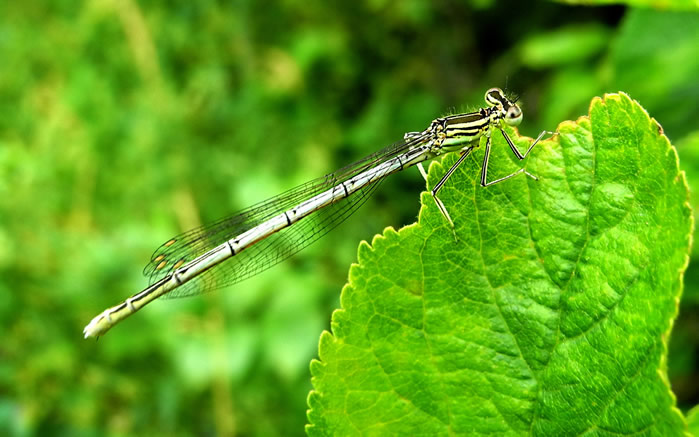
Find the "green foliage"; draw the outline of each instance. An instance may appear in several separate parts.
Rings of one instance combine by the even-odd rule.
[[[699,187],[699,130],[687,136],[677,144],[678,151],[686,173],[690,187]],[[683,298],[699,303],[699,268],[690,264],[685,281],[687,287]],[[699,193],[696,189],[690,191],[691,202],[694,213],[695,223],[699,222]],[[692,249],[692,257],[699,257],[699,244],[694,243]],[[693,242],[699,241],[699,227],[695,227]]]
[[[613,434],[682,435],[685,426],[669,388],[665,368],[668,334],[677,311],[683,272],[687,264],[692,222],[685,179],[679,170],[677,154],[654,120],[625,94],[612,94],[592,101],[589,117],[559,125],[560,136],[540,145],[528,162],[527,169],[541,179],[537,182],[526,178],[484,189],[479,186],[479,155],[472,157],[449,181],[441,197],[457,225],[458,243],[429,195],[425,192],[418,223],[395,231],[391,228],[359,248],[359,263],[351,268],[349,282],[342,292],[342,310],[333,313],[332,335],[326,332],[320,339],[320,359],[311,366],[315,391],[309,395],[310,435],[396,434],[599,435]],[[495,174],[511,172],[514,164],[506,161],[507,144],[497,135],[494,147],[500,150]],[[452,156],[430,168],[430,186],[436,182],[456,158]],[[530,140],[521,137],[517,142],[522,151]]]
[[[687,81],[689,77],[699,77],[699,59],[696,55],[696,51],[699,46],[699,12],[688,13],[670,12],[654,12],[650,10],[638,10],[626,18],[623,28],[613,45],[610,55],[611,68],[616,72],[612,84],[620,90],[635,89],[634,97],[638,99],[651,114],[663,114],[662,126],[677,137],[685,135],[695,128],[697,102],[699,102],[699,88],[696,82]]]
[[[575,5],[600,6],[604,5],[623,4],[634,7],[650,7],[658,9],[681,10],[694,10],[699,9],[699,0],[556,0],[565,3]]]

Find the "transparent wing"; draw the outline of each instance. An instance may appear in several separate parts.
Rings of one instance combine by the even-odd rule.
[[[162,244],[153,254],[143,273],[151,285],[211,249],[318,194],[323,192],[428,140],[430,135],[421,134],[399,142],[326,176],[313,180],[212,223],[187,231]],[[374,182],[363,187],[356,192],[302,219],[296,223],[277,232],[206,271],[167,294],[168,298],[191,296],[242,281],[267,269],[282,261],[311,244],[341,223],[366,201],[384,178],[378,176]]]

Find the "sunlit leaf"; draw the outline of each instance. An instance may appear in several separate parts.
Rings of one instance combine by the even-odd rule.
[[[419,222],[396,231],[389,228],[370,245],[362,244],[342,296],[342,308],[333,315],[332,332],[321,335],[318,360],[312,363],[314,391],[309,395],[309,435],[448,435],[611,435],[641,433],[648,435],[681,435],[686,426],[668,386],[665,370],[666,344],[681,291],[681,275],[687,264],[692,221],[685,178],[679,170],[677,155],[657,123],[634,101],[624,94],[614,94],[592,100],[589,116],[559,125],[559,136],[535,149],[525,166],[541,180],[518,178],[483,190],[477,183],[481,154],[475,154],[450,178],[441,196],[456,224],[457,241],[429,195],[423,192]],[[496,133],[490,178],[513,170],[515,164],[504,156],[509,148]],[[451,156],[430,168],[430,187],[457,157]],[[516,142],[522,150],[528,141],[520,137]]]

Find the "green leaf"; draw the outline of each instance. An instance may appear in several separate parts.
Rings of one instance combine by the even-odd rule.
[[[676,152],[653,119],[625,94],[614,94],[592,100],[589,116],[559,125],[560,135],[537,146],[525,165],[540,181],[521,176],[485,189],[478,185],[483,146],[454,173],[440,195],[456,224],[457,241],[428,193],[423,193],[419,222],[396,231],[389,227],[369,245],[363,242],[341,297],[342,309],[333,313],[332,332],[321,335],[318,361],[311,362],[314,389],[309,396],[309,435],[444,435],[448,434],[545,435],[682,435],[686,427],[666,379],[666,345],[682,287],[682,273],[687,263],[692,222],[685,176],[679,171]],[[501,135],[495,132],[489,177],[493,179],[517,168]],[[458,156],[450,156],[430,166],[429,185],[433,186]],[[531,141],[508,129],[521,151]]]
[[[677,148],[690,187],[695,187],[690,192],[690,199],[694,212],[695,224],[699,218],[699,192],[696,190],[699,189],[699,129],[688,135],[677,142]],[[695,305],[699,304],[699,267],[698,263],[694,262],[689,265],[685,275],[685,280],[686,288],[684,292],[684,303],[691,303]],[[692,252],[691,256],[695,259],[699,259],[699,244],[694,243],[692,248]],[[699,241],[699,232],[695,226],[693,241]],[[687,307],[688,310],[693,308]]]
[[[686,417],[690,434],[695,436],[699,435],[699,405],[693,408],[688,412]]]
[[[555,0],[561,3],[565,3],[575,5],[602,6],[602,5],[621,4],[634,7],[648,7],[656,9],[685,10],[694,10],[699,9],[699,0]]]

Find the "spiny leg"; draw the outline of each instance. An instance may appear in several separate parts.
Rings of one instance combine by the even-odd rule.
[[[424,133],[423,132],[415,131],[411,132],[408,132],[404,134],[404,139],[407,140],[420,136]]]
[[[443,216],[447,219],[453,230],[455,239],[456,239],[455,226],[445,206],[442,201],[438,197],[438,193],[445,183],[454,172],[466,158],[474,148],[473,146],[464,149],[461,153],[461,157],[457,161],[446,173],[439,182],[435,185],[431,191],[431,194],[435,201],[435,202]]]
[[[524,167],[518,170],[511,174],[491,182],[487,182],[487,176],[491,146],[491,138],[488,134],[487,138],[485,151],[484,158],[481,170],[481,186],[486,187],[500,182],[506,180],[519,174],[523,172],[537,181],[537,178],[524,170]],[[517,150],[513,145],[513,150]]]
[[[522,155],[504,130],[501,129],[500,131],[515,155],[519,160],[523,160],[530,152],[538,142],[542,139],[545,134],[557,135],[559,132],[542,131],[529,147],[526,152]]]
[[[488,134],[486,145],[486,149],[483,163],[481,171],[481,186],[486,187],[504,181],[517,175],[523,173],[535,180],[539,179],[522,168],[506,176],[487,183],[487,175],[490,152],[491,142],[490,136]],[[524,154],[521,154],[507,134],[503,129],[501,132],[514,154],[520,161],[526,158],[533,148],[543,137],[547,133],[554,135],[558,133],[546,131],[542,131],[536,139],[532,143]]]

